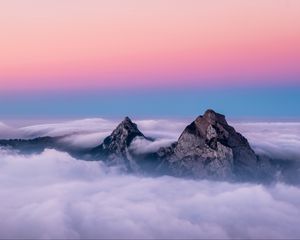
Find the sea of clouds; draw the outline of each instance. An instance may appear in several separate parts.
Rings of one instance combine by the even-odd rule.
[[[300,238],[300,187],[279,183],[267,186],[255,184],[189,180],[165,176],[156,178],[125,174],[116,167],[107,167],[101,162],[88,162],[75,159],[66,153],[48,149],[40,154],[24,155],[2,148],[0,152],[0,238],[120,238],[181,238],[269,238]],[[87,119],[64,122],[15,127],[0,123],[0,138],[29,138],[41,136],[63,136],[64,143],[79,147],[97,146],[116,126],[119,121],[100,119]],[[233,122],[232,125],[247,138],[256,152],[295,161],[300,155],[300,123],[294,122]],[[140,120],[136,122],[144,134],[157,140],[151,143],[137,139],[131,146],[132,150],[145,152],[154,150],[167,145],[176,140],[189,121],[185,120]]]
[[[97,118],[88,119],[69,121],[62,121],[57,123],[37,124],[27,126],[13,127],[7,124],[0,122],[0,139],[21,138],[28,139],[43,136],[65,136],[62,140],[64,144],[69,144],[75,147],[82,148],[93,147],[99,145],[105,137],[109,135],[121,120],[110,120]],[[253,149],[260,154],[264,154],[273,158],[281,158],[289,160],[300,160],[300,122],[257,122],[235,121],[229,123],[239,132],[243,134],[248,140]],[[192,120],[157,120],[139,120],[135,121],[142,132],[149,137],[156,140],[153,142],[137,139],[132,143],[131,148],[139,152],[145,152],[154,151],[163,146],[167,146],[176,141],[184,129]]]

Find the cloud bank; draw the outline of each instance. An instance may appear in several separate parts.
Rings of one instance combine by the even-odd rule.
[[[63,144],[68,144],[74,147],[83,148],[94,147],[100,144],[106,136],[108,136],[121,120],[108,120],[100,118],[95,118],[91,119],[87,119],[71,121],[66,121],[58,123],[32,125],[18,128],[16,128],[0,122],[0,139],[7,138],[32,138],[42,136],[65,136],[62,140]],[[250,144],[257,153],[264,154],[273,158],[281,158],[287,160],[300,160],[300,122],[230,122],[234,127],[248,139]],[[137,140],[132,143],[131,149],[140,153],[157,150],[160,147],[166,146],[176,141],[187,124],[193,120],[155,120],[139,120],[135,121],[138,125],[139,129],[147,136],[156,140],[153,142]]]
[[[233,123],[234,127],[247,138],[250,144],[257,153],[267,155],[273,158],[280,158],[286,160],[296,160],[300,161],[300,122],[270,122],[246,123],[240,122],[238,123]]]
[[[107,167],[102,162],[87,162],[72,158],[66,153],[48,149],[40,154],[22,155],[12,151],[0,149],[0,238],[136,238],[178,238],[182,239],[191,238],[299,238],[300,208],[300,187],[287,185],[280,183],[270,186],[251,184],[236,184],[223,182],[197,181],[164,176],[156,178],[128,175],[123,174],[118,168]],[[93,147],[101,143],[120,122],[96,118],[55,123],[15,127],[0,122],[0,138],[32,138],[42,136],[63,136],[62,143],[82,148]],[[251,145],[257,153],[287,160],[300,160],[300,122],[233,122],[232,125],[248,139]],[[154,151],[163,146],[167,146],[177,140],[182,131],[190,121],[166,120],[137,120],[138,127],[147,136],[153,138],[153,142],[136,138],[130,146],[132,151],[142,153]]]
[[[167,176],[155,178],[124,175],[116,168],[109,168],[99,162],[89,162],[77,160],[65,153],[52,150],[45,150],[42,154],[25,156],[1,149],[0,154],[0,238],[7,238],[115,238],[169,238],[266,238],[300,238],[300,187],[279,184],[271,186],[266,186],[251,184],[237,184],[221,182],[186,180]]]

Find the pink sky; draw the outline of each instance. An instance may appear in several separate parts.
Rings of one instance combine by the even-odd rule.
[[[198,86],[231,85],[292,84],[300,81],[300,1],[266,0],[236,1],[166,0],[147,1],[139,0],[100,1],[92,0],[54,0],[18,1],[0,1],[0,90],[43,89],[66,89],[128,87]]]

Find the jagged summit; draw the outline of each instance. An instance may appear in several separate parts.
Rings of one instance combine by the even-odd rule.
[[[169,155],[168,158],[171,164],[172,168],[176,175],[192,175],[199,177],[230,178],[241,175],[246,178],[251,177],[255,174],[257,162],[257,158],[254,152],[251,148],[246,138],[245,138],[234,130],[227,122],[224,115],[217,113],[209,108],[203,115],[199,116],[189,125],[183,131],[173,149],[167,151]]]
[[[227,125],[228,124],[226,120],[224,115],[217,113],[213,110],[212,109],[208,109],[208,111],[207,109],[202,117],[205,120],[211,124],[215,124],[216,122],[220,122],[219,123]],[[202,118],[200,117],[198,117],[198,118]]]
[[[131,170],[137,166],[132,162],[132,158],[130,154],[129,147],[132,141],[137,137],[146,138],[140,130],[138,129],[137,124],[133,123],[129,117],[125,117],[123,121],[117,126],[109,136],[105,138],[102,144],[92,150],[93,155],[106,161],[110,164],[115,164],[120,163],[124,165]]]
[[[132,120],[131,120],[127,115],[121,123],[126,124],[133,124]]]
[[[131,137],[140,136],[144,136],[140,131],[137,126],[137,124],[133,123],[131,119],[127,116],[126,116],[123,121],[119,124],[113,132],[112,134],[115,135],[127,135],[125,136],[130,138],[128,139],[123,139],[126,140],[130,140],[126,142],[128,143],[129,145],[132,139],[131,138]]]
[[[140,132],[140,131],[137,126],[137,124],[133,123],[130,118],[126,116],[122,122],[118,125],[111,135],[106,138],[105,138],[103,143],[105,147],[109,147],[113,142],[118,145],[123,146],[127,146],[128,147],[134,138],[138,136],[143,137],[145,136]]]
[[[188,125],[183,133],[188,132],[198,135],[204,138],[207,134],[208,127],[211,126],[216,126],[220,125],[224,126],[228,126],[228,124],[226,120],[224,115],[217,113],[213,110],[211,109],[209,109],[205,111],[204,115],[201,115],[196,118],[190,125]],[[182,134],[179,139],[181,138],[183,134]]]

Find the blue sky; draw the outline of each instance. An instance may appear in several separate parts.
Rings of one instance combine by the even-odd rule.
[[[219,112],[223,113],[232,118],[300,118],[300,87],[277,87],[272,88],[268,87],[252,88],[241,87],[237,88],[225,88],[219,89],[215,88],[197,89],[170,89],[126,90],[120,90],[114,91],[110,90],[81,92],[46,92],[31,94],[29,93],[1,94],[0,99],[0,118],[63,118],[68,117],[72,118],[91,117],[122,117],[127,115],[139,118],[148,117],[187,117],[196,116],[200,114],[208,108],[212,108]]]

